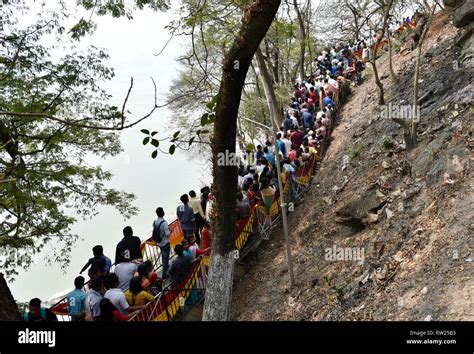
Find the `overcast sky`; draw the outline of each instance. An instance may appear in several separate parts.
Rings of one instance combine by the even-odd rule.
[[[172,114],[166,109],[161,109],[141,125],[124,132],[121,139],[125,152],[118,157],[105,160],[90,161],[90,163],[98,163],[114,174],[114,179],[106,186],[136,194],[137,198],[134,204],[140,208],[139,215],[125,222],[118,212],[111,208],[101,208],[99,215],[91,220],[81,221],[74,226],[72,231],[85,239],[78,242],[71,255],[71,265],[64,275],[58,265],[48,266],[40,259],[27,272],[21,271],[15,282],[9,284],[15,298],[19,301],[27,301],[35,296],[46,302],[55,294],[73,287],[73,281],[82,267],[92,255],[92,247],[99,244],[103,245],[105,254],[113,260],[116,244],[121,240],[123,227],[130,225],[142,240],[150,236],[152,222],[155,216],[155,207],[164,206],[167,220],[173,219],[180,195],[192,189],[202,188],[203,174],[209,178],[209,174],[204,171],[202,166],[188,158],[184,152],[179,152],[174,156],[159,155],[155,161],[150,158],[151,148],[142,146],[143,134],[139,131],[144,128],[159,130],[166,126]],[[108,16],[94,19],[98,26],[97,32],[83,43],[106,48],[111,57],[108,64],[115,69],[116,76],[113,81],[104,86],[114,98],[114,103],[121,105],[130,84],[130,77],[134,77],[134,89],[130,97],[128,107],[135,118],[143,115],[151,109],[154,98],[153,86],[149,76],[155,79],[160,94],[165,95],[179,67],[175,59],[183,50],[183,39],[174,40],[158,58],[154,56],[168,40],[168,32],[164,28],[172,18],[173,12],[163,14],[147,10],[136,12],[134,20],[114,19]],[[51,249],[45,248],[45,253],[52,252]]]

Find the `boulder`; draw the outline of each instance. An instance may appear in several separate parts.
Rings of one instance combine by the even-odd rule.
[[[441,150],[445,145],[446,142],[451,138],[451,134],[448,130],[438,136],[438,138],[429,143],[425,150],[420,154],[414,162],[412,166],[412,176],[417,177],[425,176],[430,171],[436,156]]]
[[[377,194],[377,190],[370,190],[372,191],[367,191],[363,194],[353,199],[343,206],[336,211],[336,215],[342,218],[346,222],[352,222],[362,224],[374,218],[368,215],[370,214],[374,214],[383,206],[385,202],[384,198],[379,198]]]
[[[453,22],[454,26],[460,28],[469,25],[474,19],[474,0],[466,0],[462,1],[457,1],[454,9],[453,16]]]
[[[446,6],[446,10],[452,11],[453,24],[455,27],[463,29],[460,37],[457,44],[462,47],[460,61],[464,67],[470,70],[474,69],[474,17],[474,0],[444,0],[444,5]]]

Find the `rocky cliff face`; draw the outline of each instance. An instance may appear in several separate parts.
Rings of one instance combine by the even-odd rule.
[[[2,274],[0,272],[0,321],[19,321],[21,318],[15,301]]]
[[[447,10],[452,12],[453,22],[454,26],[461,29],[460,34],[458,39],[458,43],[463,49],[461,54],[460,61],[464,67],[472,71],[474,68],[474,0],[444,0],[444,3]]]

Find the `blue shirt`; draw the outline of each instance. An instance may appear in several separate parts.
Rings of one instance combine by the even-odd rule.
[[[160,247],[164,247],[169,243],[169,239],[170,233],[169,226],[167,222],[164,218],[157,218],[153,223],[153,227],[158,227],[159,225],[160,229],[159,232],[160,232],[162,239],[162,240],[159,244]]]
[[[276,161],[275,159],[275,155],[273,153],[269,152],[267,153],[265,153],[265,158],[271,165],[275,165]]]
[[[75,289],[67,295],[68,313],[72,316],[76,316],[84,312],[84,306],[86,293],[84,291],[77,289]]]
[[[324,105],[327,107],[330,103],[333,107],[334,105],[334,104],[331,98],[327,96],[324,99]]]
[[[284,156],[286,156],[286,147],[284,143],[282,142],[284,141],[278,140],[279,150],[283,155]]]
[[[305,128],[309,128],[313,129],[314,127],[313,114],[307,111],[303,113],[304,126]]]
[[[177,214],[179,221],[180,219],[182,229],[185,230],[194,230],[194,226],[193,222],[195,221],[194,212],[192,208],[187,205],[183,204],[177,207]]]
[[[110,258],[106,256],[104,256],[105,260],[104,272],[107,273],[109,273],[110,269],[111,269],[112,263]]]

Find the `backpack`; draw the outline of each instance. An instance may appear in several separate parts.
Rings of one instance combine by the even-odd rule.
[[[41,318],[45,321],[47,321],[48,320],[46,310],[47,309],[43,307],[42,306],[40,310]],[[29,321],[29,312],[26,312],[24,315],[24,321]]]
[[[152,238],[155,242],[160,243],[161,243],[162,239],[161,230],[161,225],[165,222],[164,220],[160,222],[160,223],[157,228],[154,224],[154,226],[152,236]]]

